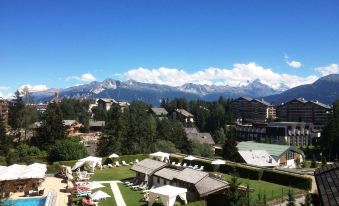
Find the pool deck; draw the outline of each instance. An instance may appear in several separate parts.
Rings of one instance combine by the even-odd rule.
[[[53,201],[55,206],[67,206],[68,204],[68,195],[69,197],[70,193],[65,193],[66,183],[62,183],[62,179],[54,177],[46,177],[44,182],[42,184],[41,188],[45,188],[44,192],[44,196],[47,196],[49,192],[52,192],[53,196],[55,197]],[[24,193],[22,192],[18,192],[16,193],[12,193],[12,196],[11,194],[10,199],[17,199],[30,198],[28,197],[24,197]],[[36,198],[40,196],[32,196],[32,198],[34,197]]]

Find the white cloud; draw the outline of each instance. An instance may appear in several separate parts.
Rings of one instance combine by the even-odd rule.
[[[36,85],[25,84],[21,86],[20,85],[19,90],[22,91],[25,87],[28,88],[28,91],[33,92],[44,91],[50,89],[45,85],[42,84]]]
[[[4,86],[0,86],[0,98],[8,99],[12,98],[13,95],[14,94],[8,91],[10,88],[11,87]]]
[[[173,68],[169,68],[161,67],[157,69],[149,69],[141,67],[137,69],[131,70],[125,73],[126,78],[146,83],[153,83],[177,86],[187,83],[204,84],[210,85],[214,84],[221,85],[237,86],[246,84],[247,82],[251,82],[258,79],[263,83],[277,89],[283,84],[284,84],[290,87],[294,87],[303,84],[311,83],[318,79],[318,77],[313,75],[302,77],[294,75],[275,73],[271,69],[260,66],[253,62],[246,64],[234,64],[232,68],[229,69],[225,68],[214,68],[212,67],[192,73],[187,73],[186,71]]]
[[[284,58],[286,63],[291,67],[296,69],[301,67],[302,66],[301,62],[294,60],[289,60],[289,59],[288,55],[285,55]]]
[[[339,73],[339,65],[337,64],[331,64],[331,65],[324,67],[319,67],[314,69],[319,72],[322,76],[325,76],[331,74]]]
[[[92,74],[88,73],[85,73],[80,76],[74,76],[68,77],[67,76],[66,81],[75,80],[87,82],[95,81],[96,79]]]

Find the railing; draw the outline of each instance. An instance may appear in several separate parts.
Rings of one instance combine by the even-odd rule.
[[[46,201],[44,206],[55,206],[56,204],[56,200],[57,196],[56,193],[50,192],[49,192],[47,196]]]

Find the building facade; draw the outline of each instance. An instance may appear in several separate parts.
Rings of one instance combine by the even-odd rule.
[[[296,122],[270,122],[266,124],[258,124],[236,125],[236,137],[241,140],[246,141],[267,142],[272,144],[291,145],[301,146],[312,145],[320,138],[320,132],[316,129],[312,123]]]
[[[278,106],[277,107],[277,116],[279,121],[286,122],[302,122],[313,123],[315,128],[320,129],[324,127],[327,123],[329,115],[331,111],[331,107],[317,101],[307,101],[302,98],[298,98],[300,99],[295,99],[287,102]]]
[[[232,102],[231,105],[231,110],[233,114],[239,122],[245,123],[260,122],[267,122],[267,120],[276,118],[276,113],[275,109],[273,105],[263,100],[253,99],[246,97],[240,97]]]

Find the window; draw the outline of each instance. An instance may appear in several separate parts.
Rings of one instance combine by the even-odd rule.
[[[157,182],[159,185],[160,181],[160,177],[157,177]]]

